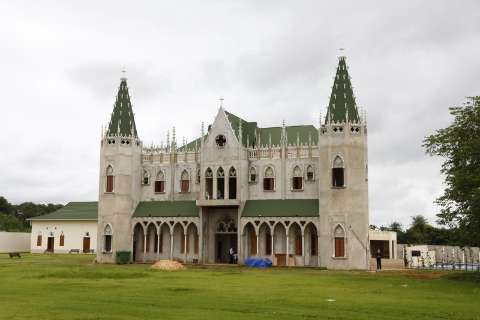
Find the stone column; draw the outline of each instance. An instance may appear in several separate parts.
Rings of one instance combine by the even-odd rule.
[[[157,250],[156,254],[157,256],[157,260],[161,259],[160,258],[160,252],[161,250],[160,245],[161,241],[160,240],[161,234],[159,229],[157,232]]]
[[[186,231],[184,234],[184,263],[187,263],[187,248],[188,234]]]
[[[273,265],[274,259],[274,235],[272,231],[271,238],[271,259]]]
[[[144,236],[143,251],[143,259],[142,259],[144,263],[146,260],[146,245],[147,239],[147,235],[145,232]]]
[[[259,235],[256,231],[256,256],[257,256],[261,255],[259,253]]]
[[[286,232],[286,266],[289,266],[289,242],[288,229]]]
[[[224,200],[229,199],[229,182],[230,178],[229,176],[229,172],[225,172],[224,183]]]
[[[173,231],[171,231],[170,238],[170,260],[173,260],[173,243],[174,235]]]
[[[305,266],[306,259],[305,258],[305,237],[303,233],[302,234],[302,254],[303,266]]]
[[[318,230],[317,232],[317,266],[319,267],[321,266],[320,261],[321,263],[320,258],[320,236],[318,234]]]

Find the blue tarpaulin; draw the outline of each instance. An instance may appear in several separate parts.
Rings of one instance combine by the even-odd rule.
[[[248,267],[263,268],[267,268],[272,267],[272,261],[266,258],[260,258],[248,257],[245,261],[245,265],[250,266]]]

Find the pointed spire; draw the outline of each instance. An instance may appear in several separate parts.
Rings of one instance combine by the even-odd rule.
[[[170,148],[170,134],[169,130],[167,130],[166,143],[166,150],[168,151]]]
[[[325,123],[331,123],[352,122],[354,123],[359,122],[359,115],[352,87],[345,56],[340,56],[335,77],[329,104],[325,121]]]
[[[238,134],[238,139],[241,146],[242,146],[243,140],[242,142],[243,133],[242,124],[242,120],[240,119],[239,118]]]
[[[176,151],[176,140],[175,125],[172,130],[172,150],[175,151]]]
[[[113,112],[112,112],[108,130],[106,135],[129,136],[138,138],[138,134],[137,134],[132,106],[128,90],[127,81],[126,77],[122,75],[120,86],[115,100]]]

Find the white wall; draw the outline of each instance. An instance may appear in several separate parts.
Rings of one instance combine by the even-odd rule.
[[[6,232],[0,231],[0,252],[30,252],[30,233],[18,232]]]
[[[36,221],[32,220],[32,228],[30,244],[32,253],[43,253],[47,248],[47,241],[48,237],[54,237],[54,253],[67,253],[72,249],[79,249],[81,253],[83,249],[83,238],[88,234],[90,238],[90,248],[96,251],[97,247],[97,221]],[[37,246],[37,237],[40,233],[42,236],[42,241],[41,246]],[[60,236],[63,232],[64,236],[64,246],[60,246]]]

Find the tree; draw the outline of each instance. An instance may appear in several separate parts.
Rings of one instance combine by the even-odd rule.
[[[454,122],[446,128],[438,130],[433,134],[426,137],[423,143],[427,154],[446,158],[441,167],[441,171],[445,176],[446,187],[443,194],[435,202],[441,206],[441,211],[438,215],[440,224],[446,225],[459,229],[460,239],[463,245],[480,246],[480,240],[480,121],[480,97],[471,97],[461,106],[449,108],[450,114],[454,116]]]

